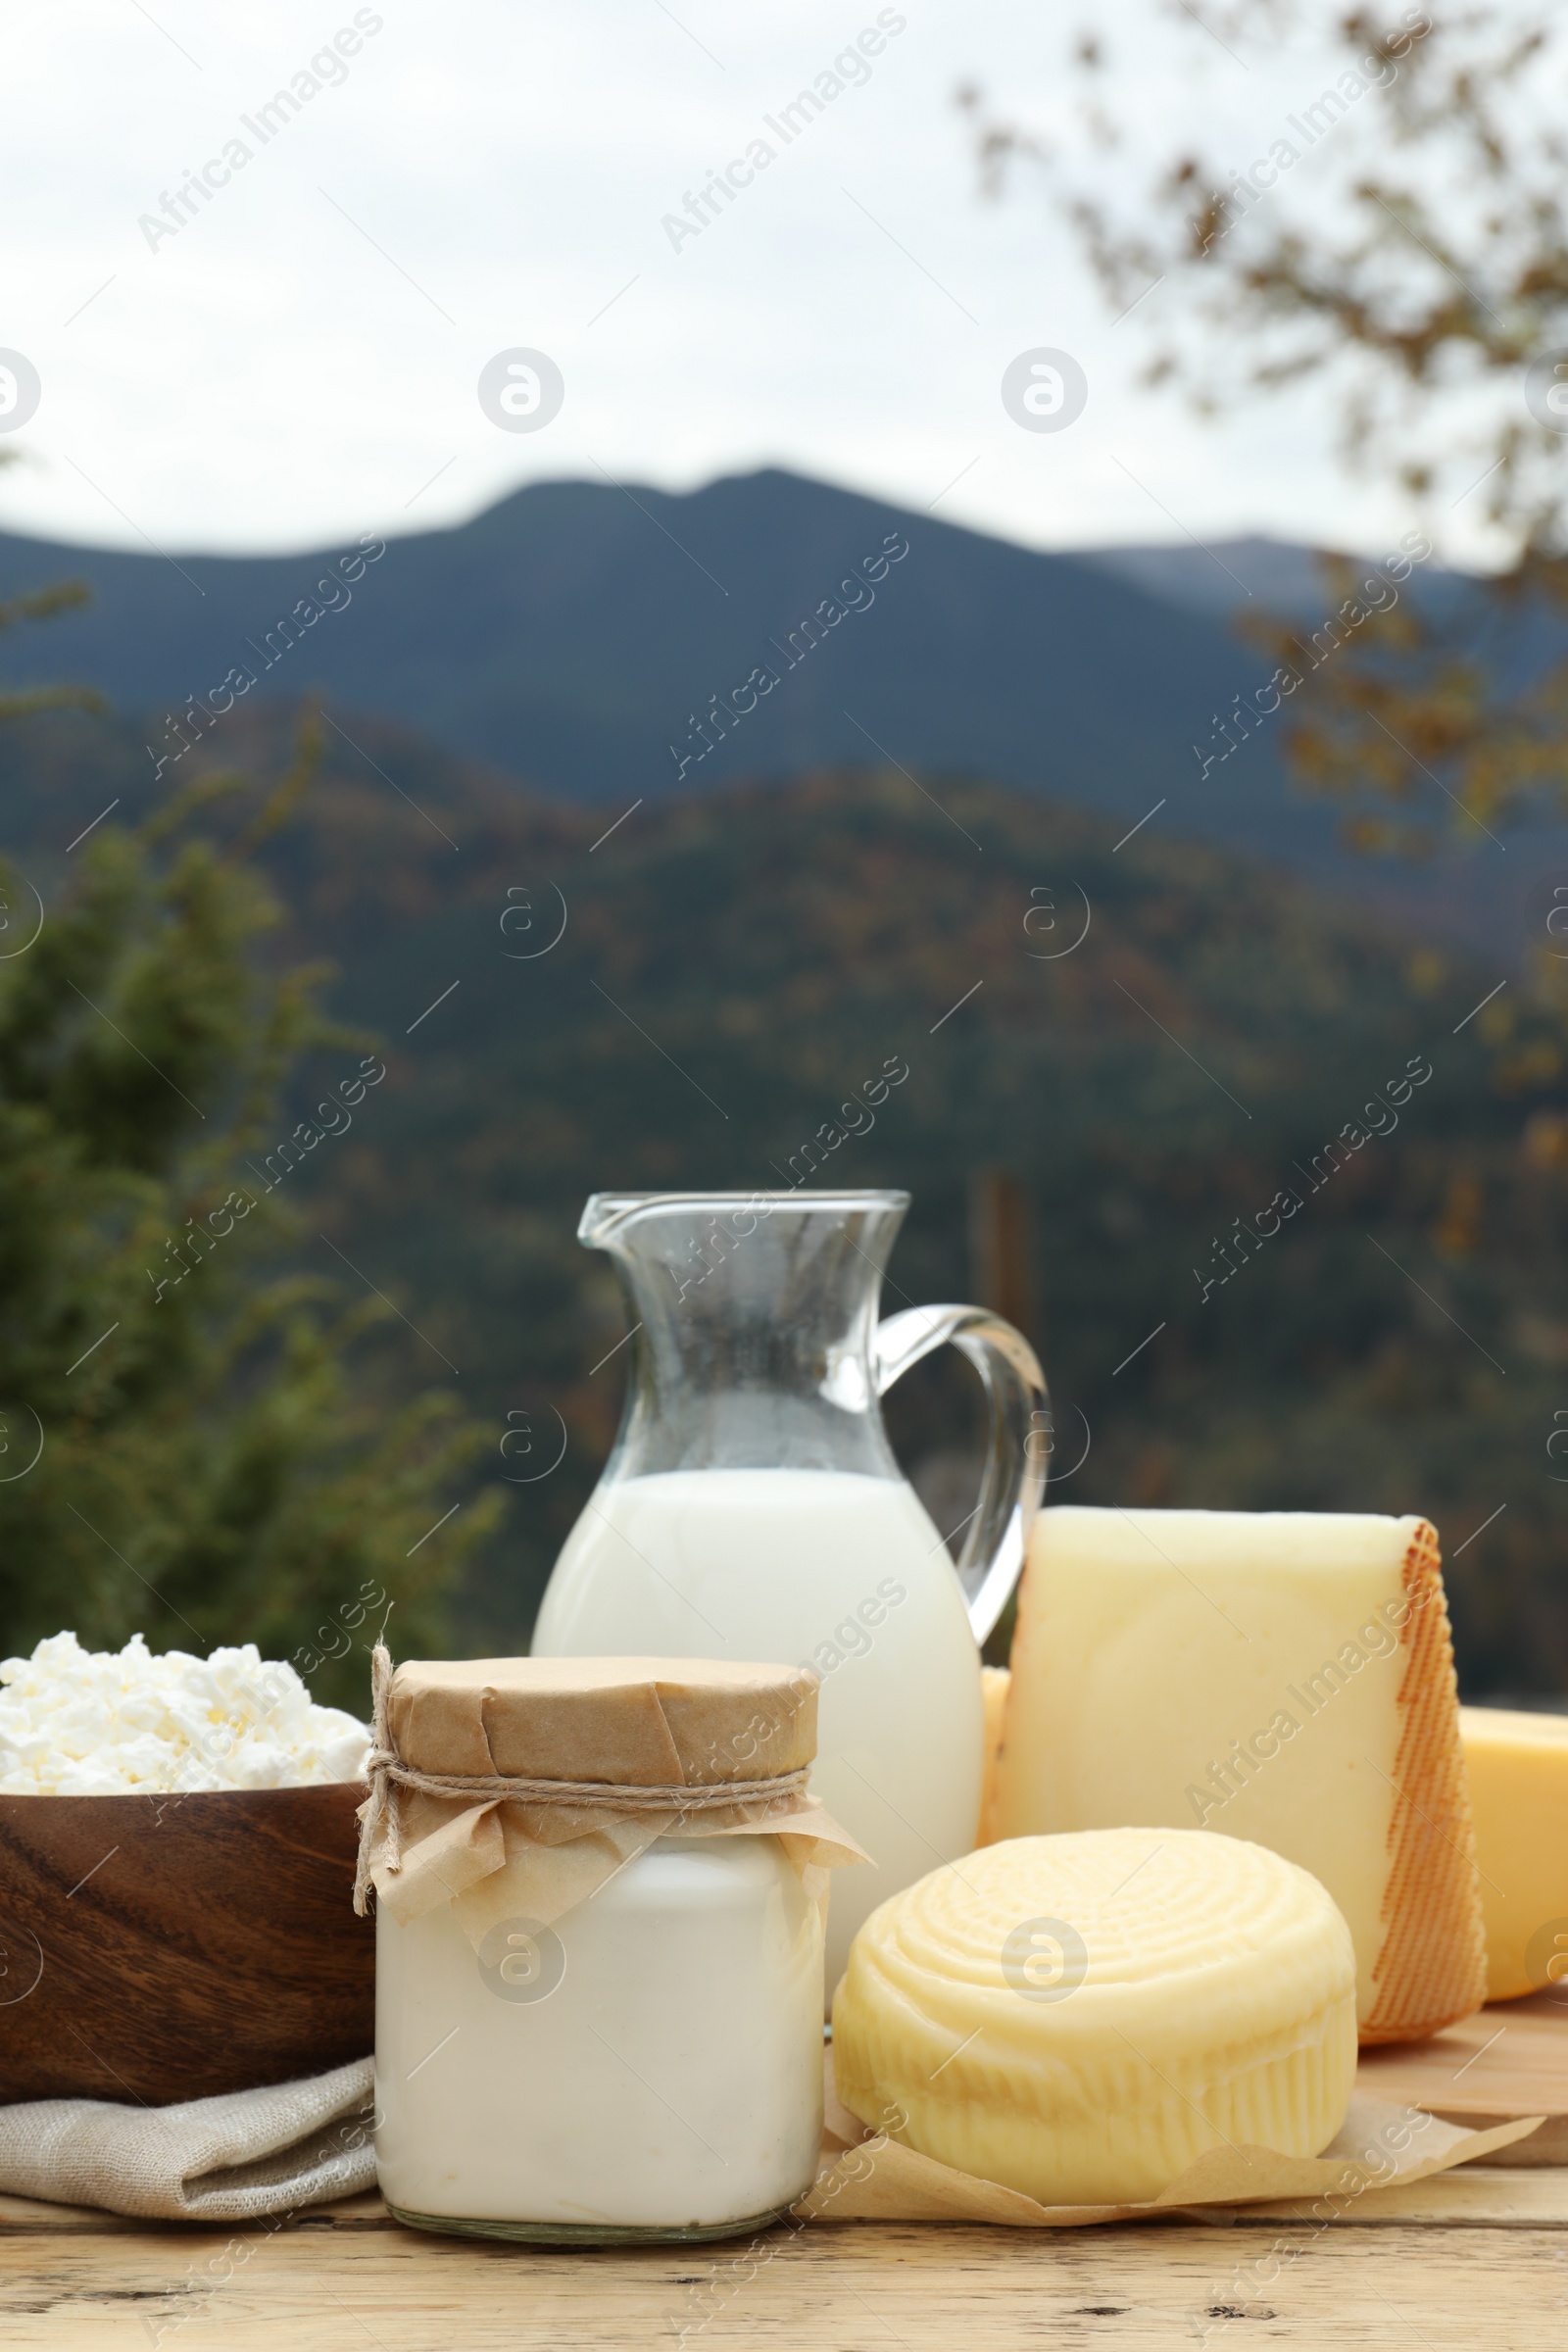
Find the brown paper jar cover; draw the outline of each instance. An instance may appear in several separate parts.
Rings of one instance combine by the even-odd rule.
[[[638,1657],[523,1657],[463,1661],[405,1661],[394,1672],[387,1705],[393,1743],[406,1764],[424,1773],[469,1777],[496,1775],[635,1787],[694,1787],[772,1778],[808,1767],[815,1756],[817,1679],[809,1670],[778,1664]]]
[[[377,1720],[400,1766],[425,1777],[422,1787],[379,1789],[376,1771],[364,1820],[362,1870],[383,1907],[405,1923],[450,1901],[476,1950],[497,1919],[517,1914],[553,1925],[661,1837],[775,1836],[812,1899],[825,1906],[829,1871],[867,1858],[806,1786],[815,1747],[817,1675],[791,1665],[660,1658],[576,1657],[405,1662],[378,1684]]]

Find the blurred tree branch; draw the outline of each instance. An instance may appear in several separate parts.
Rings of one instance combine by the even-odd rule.
[[[1216,38],[1238,61],[1302,29],[1315,40],[1297,106],[1253,135],[1262,152],[1244,170],[1224,170],[1195,144],[1181,143],[1136,172],[1112,57],[1098,33],[1074,44],[1072,127],[1053,136],[1000,115],[974,87],[961,90],[987,190],[1000,194],[1020,169],[1037,175],[1069,224],[1117,316],[1133,309],[1150,350],[1144,381],[1181,391],[1202,416],[1315,383],[1335,410],[1341,451],[1354,468],[1400,488],[1441,544],[1457,510],[1478,498],[1494,569],[1449,595],[1429,581],[1364,617],[1329,663],[1302,662],[1298,629],[1274,621],[1250,631],[1303,687],[1291,709],[1285,747],[1304,783],[1349,804],[1351,836],[1366,848],[1419,850],[1434,838],[1434,785],[1448,797],[1441,818],[1465,839],[1568,802],[1568,236],[1565,83],[1559,31],[1550,18],[1489,3],[1435,19],[1413,6],[1383,30],[1362,7],[1338,17],[1312,0],[1243,0],[1204,19],[1178,0],[1166,11],[1189,43]],[[1329,564],[1330,612],[1347,614],[1361,566]],[[1332,134],[1308,176],[1294,168]]]
[[[92,593],[84,581],[67,580],[0,602],[0,632],[23,623],[44,619],[88,604]],[[98,711],[108,708],[103,698],[91,689],[63,685],[0,693],[0,720],[32,715],[41,711],[70,707]],[[13,450],[0,451],[0,466],[19,462],[19,453]]]

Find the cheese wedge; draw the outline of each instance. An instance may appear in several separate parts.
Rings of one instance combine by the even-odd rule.
[[[983,1773],[981,1805],[976,1844],[983,1845],[996,1841],[997,1774],[1010,1676],[1008,1670],[984,1666],[982,1670],[983,1727]]]
[[[1020,1597],[997,1789],[995,1832],[1000,1838],[1143,1822],[1206,1829],[1268,1845],[1314,1874],[1344,1911],[1356,1950],[1360,2035],[1367,2042],[1418,2039],[1474,2011],[1486,1996],[1485,1950],[1449,1635],[1436,1534],[1424,1520],[1354,1515],[1214,1513],[1054,1506],[1036,1520]]]
[[[1466,1706],[1459,1715],[1474,1827],[1487,1951],[1489,2000],[1508,1999],[1568,1982],[1568,1717]]]
[[[1321,1885],[1266,1848],[1208,1833],[1153,1827],[1027,1838],[996,1844],[931,1875],[881,1904],[858,1933],[832,2010],[835,2080],[839,2096],[860,2119],[940,2162],[1052,2204],[1144,2202],[1155,2196],[1209,2148],[1253,2143],[1298,2156],[1318,2154],[1345,2120],[1356,2067],[1355,1968],[1348,1929]]]

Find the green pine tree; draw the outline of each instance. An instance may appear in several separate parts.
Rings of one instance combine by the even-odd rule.
[[[504,1507],[499,1489],[480,1494],[420,1543],[452,1501],[453,1480],[486,1441],[443,1392],[387,1406],[370,1385],[357,1342],[391,1309],[345,1299],[335,1284],[285,1270],[294,1220],[270,1185],[378,1082],[379,1060],[319,1012],[325,967],[270,971],[261,946],[281,910],[246,861],[306,790],[318,746],[307,720],[292,769],[270,791],[235,776],[206,776],[133,831],[103,825],[74,858],[70,882],[47,911],[15,869],[0,864],[0,1652],[73,1627],[86,1646],[118,1645],[139,1627],[156,1649],[254,1640],[266,1655],[295,1660],[319,1698],[365,1710],[367,1639],[394,1602],[394,1638],[405,1654],[441,1646],[443,1592]],[[330,1047],[338,1075],[327,1103],[304,1122],[282,1106],[289,1076],[303,1053]]]

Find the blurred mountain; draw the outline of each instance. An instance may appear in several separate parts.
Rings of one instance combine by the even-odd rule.
[[[1318,617],[1323,601],[1319,550],[1255,534],[1202,545],[1189,542],[1149,546],[1130,545],[1083,550],[1083,560],[1180,611],[1226,618],[1250,606],[1301,618]]]
[[[605,481],[533,483],[460,527],[299,556],[239,558],[94,551],[0,535],[0,598],[68,575],[92,586],[91,606],[7,644],[18,684],[65,676],[95,685],[144,724],[143,774],[167,773],[213,734],[213,705],[288,699],[318,686],[352,734],[355,712],[389,718],[560,799],[615,808],[744,778],[791,776],[815,765],[896,763],[922,778],[978,776],[1100,813],[1122,833],[1134,824],[1238,851],[1509,967],[1518,961],[1544,873],[1568,868],[1568,831],[1548,827],[1501,850],[1478,834],[1418,869],[1375,863],[1341,844],[1336,810],[1291,790],[1280,761],[1277,719],[1205,773],[1195,746],[1214,747],[1216,718],[1268,675],[1260,656],[1234,633],[1234,608],[1274,597],[1309,616],[1317,610],[1308,552],[1253,540],[1227,547],[1041,554],[773,468],[677,496]],[[1436,830],[1449,832],[1449,809],[1433,785]]]
[[[999,786],[833,770],[650,803],[626,818],[546,800],[382,721],[354,721],[294,822],[264,854],[291,913],[274,952],[335,961],[334,1008],[383,1040],[389,1079],[287,1179],[307,1214],[309,1271],[385,1294],[405,1319],[377,1375],[387,1388],[449,1377],[497,1432],[489,1475],[515,1480],[512,1519],[466,1594],[463,1638],[478,1650],[522,1639],[553,1557],[609,1449],[620,1402],[624,1321],[609,1267],[573,1240],[584,1195],[601,1187],[779,1188],[819,1154],[818,1184],[906,1184],[915,1196],[884,1304],[974,1296],[967,1210],[976,1172],[1002,1172],[1020,1190],[1032,1230],[1036,1333],[1054,1387],[1064,1499],[1431,1512],[1445,1537],[1467,1687],[1527,1693],[1568,1683],[1568,1606],[1547,1454],[1568,1355],[1561,1057],[1500,1000],[1476,1012],[1494,977],[1225,852],[1121,830],[1105,817]],[[122,728],[59,717],[0,737],[7,840],[52,904],[72,837],[118,794],[125,814],[140,745]],[[891,1400],[896,1441],[952,1525],[974,1471],[976,1397],[958,1362],[923,1365]],[[253,708],[223,737],[224,757],[273,760],[288,714]],[[301,1120],[339,1072],[325,1055],[293,1105]],[[867,1083],[891,1065],[908,1074],[867,1103]]]

